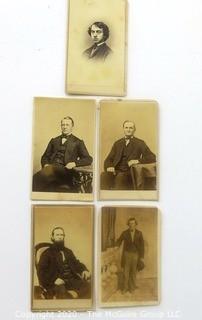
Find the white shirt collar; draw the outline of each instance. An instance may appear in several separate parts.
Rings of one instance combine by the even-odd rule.
[[[104,41],[98,44],[96,45],[99,46],[100,46],[106,42]]]

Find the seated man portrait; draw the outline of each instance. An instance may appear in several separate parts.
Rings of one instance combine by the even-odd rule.
[[[41,163],[42,169],[33,176],[33,191],[38,192],[61,192],[59,186],[63,185],[67,186],[69,192],[78,192],[77,188],[76,188],[74,183],[74,179],[78,174],[74,168],[82,166],[87,166],[92,164],[92,158],[89,154],[84,142],[72,134],[74,126],[74,122],[71,117],[67,116],[61,120],[61,128],[62,134],[56,137],[51,139],[41,159]]]
[[[145,172],[147,173],[150,169],[149,164],[156,163],[156,158],[155,154],[151,151],[144,141],[134,136],[136,130],[135,123],[129,120],[125,120],[123,124],[124,137],[118,140],[114,143],[110,152],[106,158],[104,162],[104,172],[101,173],[101,190],[127,190],[140,189],[144,190],[144,176]],[[132,175],[131,168],[135,169],[134,170],[135,182],[135,187],[132,179]]]
[[[106,41],[109,37],[109,29],[107,25],[102,22],[95,22],[88,28],[88,33],[92,39],[94,43],[92,46],[83,52],[84,56],[85,56],[89,59],[95,59],[104,60],[113,52],[110,48],[106,43]]]
[[[73,252],[69,248],[65,247],[64,241],[65,237],[65,233],[63,227],[55,227],[52,231],[51,235],[51,239],[52,243],[40,256],[39,261],[37,265],[37,274],[39,281],[40,286],[43,288],[43,293],[46,299],[64,299],[89,298],[89,295],[91,295],[91,288],[89,280],[90,278],[90,273],[84,264],[79,261],[75,256]]]

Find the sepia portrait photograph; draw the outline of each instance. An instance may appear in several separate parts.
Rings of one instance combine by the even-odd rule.
[[[32,264],[32,299],[31,303],[33,311],[88,310],[93,308],[93,231],[94,226],[93,221],[93,206],[67,206],[35,205],[32,207],[33,223]]]
[[[157,200],[158,194],[158,127],[158,106],[155,101],[131,100],[102,100],[100,103],[100,138],[99,161],[100,180],[99,183],[100,189],[99,198],[103,200],[113,199],[114,200],[118,199],[133,200]]]
[[[32,200],[74,200],[89,201],[93,199],[93,162],[95,131],[95,100],[55,98],[34,98],[33,134],[32,171]]]
[[[159,268],[159,248],[160,244],[159,225],[159,216],[157,208],[139,207],[103,207],[101,214],[101,241],[100,248],[101,250],[99,271],[100,275],[99,281],[100,295],[99,299],[101,307],[113,307],[147,305],[154,305],[159,304],[160,273]]]
[[[67,92],[71,94],[106,95],[126,96],[126,81],[125,74],[126,54],[127,32],[127,0],[69,0],[68,19],[68,36],[67,59],[67,75],[66,80]]]

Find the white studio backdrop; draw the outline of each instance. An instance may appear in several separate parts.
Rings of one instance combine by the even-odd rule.
[[[202,136],[201,132],[202,116],[202,4],[201,0],[129,0],[128,72],[128,99],[156,99],[160,106],[159,126],[160,130],[159,140],[160,148],[160,195],[159,202],[113,202],[113,204],[148,205],[156,205],[162,210],[161,275],[162,286],[161,295],[161,302],[160,306],[123,309],[99,309],[97,314],[84,313],[74,316],[75,319],[101,318],[106,319],[167,319],[171,318],[187,320],[193,319],[198,320],[202,317],[201,301],[202,289],[201,271],[202,267],[201,240],[202,210],[201,194],[202,176],[201,172],[202,162]],[[67,19],[67,1],[41,0],[0,0],[0,62],[1,122],[0,129],[1,145],[0,163],[1,173],[0,184],[1,196],[0,251],[1,255],[0,274],[1,283],[0,300],[0,314],[2,319],[58,319],[59,315],[30,314],[30,281],[31,211],[30,190],[32,123],[32,96],[64,97],[65,76]],[[104,203],[95,201],[96,209],[100,208]],[[59,316],[68,320],[68,315]]]

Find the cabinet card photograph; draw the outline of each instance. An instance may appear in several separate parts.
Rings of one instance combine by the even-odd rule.
[[[71,94],[103,95],[107,96],[126,96],[126,78],[125,74],[126,56],[127,30],[127,0],[69,0],[68,23],[67,65],[67,73],[66,82],[67,92]]]
[[[160,241],[159,228],[159,217],[157,208],[135,207],[103,207],[101,214],[101,242],[100,246],[101,250],[99,276],[100,307],[113,307],[145,305],[154,305],[159,304],[160,273],[159,260],[159,246]]]
[[[87,310],[92,309],[93,305],[93,232],[94,228],[93,219],[93,206],[69,206],[33,205],[33,232],[32,255],[32,299],[31,303],[33,311]]]
[[[156,101],[145,101],[141,100],[137,101],[123,100],[103,100],[100,104],[100,152],[99,156],[100,162],[100,199],[105,200],[109,199],[116,200],[120,199],[131,200],[157,200],[158,195],[157,172],[158,165],[157,161],[158,145],[157,136],[158,126],[157,122],[158,112],[158,107]]]
[[[93,200],[93,161],[95,134],[95,112],[96,106],[94,100],[80,99],[50,98],[34,98],[34,105],[33,136],[33,161],[32,184],[32,200],[75,200],[88,201]]]

